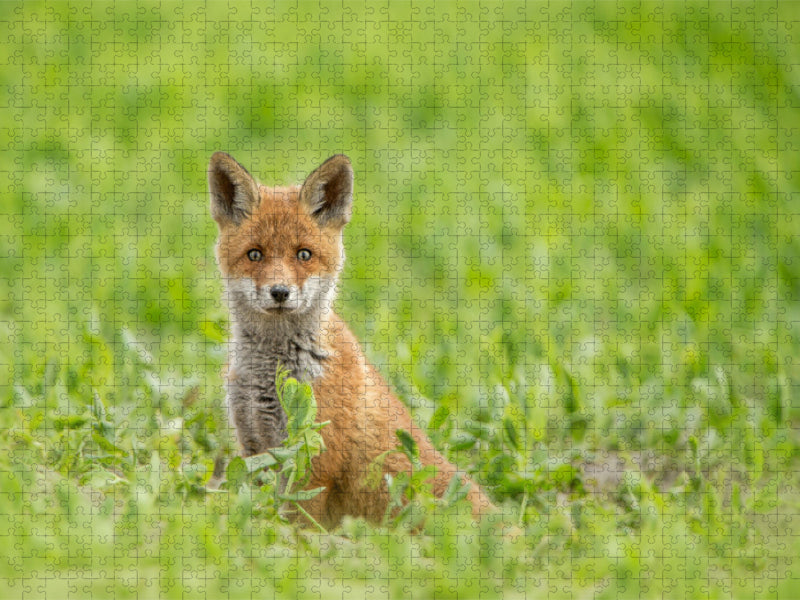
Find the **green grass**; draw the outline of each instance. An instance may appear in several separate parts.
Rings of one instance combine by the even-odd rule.
[[[800,367],[800,216],[797,3],[352,3],[2,2],[0,17],[0,217],[0,398],[0,597],[364,597],[789,598],[800,596]],[[514,539],[471,527],[455,508],[438,507],[422,536],[352,520],[330,535],[285,525],[259,490],[206,492],[216,456],[234,451],[222,404],[227,318],[213,256],[215,226],[208,213],[205,171],[215,150],[229,151],[264,183],[295,184],[332,153],[347,152],[356,170],[354,217],[345,234],[348,257],[337,306],[377,365],[444,453],[483,483],[506,517],[525,532]]]

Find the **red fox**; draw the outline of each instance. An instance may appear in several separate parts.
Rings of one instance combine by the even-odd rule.
[[[365,482],[373,459],[397,446],[396,429],[408,430],[418,445],[421,463],[438,467],[432,490],[441,497],[458,470],[440,455],[375,369],[366,360],[355,337],[333,309],[338,277],[344,262],[343,229],[351,217],[354,174],[348,157],[335,154],[309,175],[302,186],[268,188],[257,184],[248,171],[225,152],[212,155],[208,173],[212,215],[220,228],[216,254],[230,310],[232,335],[227,382],[227,405],[244,457],[257,454],[279,445],[286,435],[286,418],[275,391],[276,370],[280,364],[292,377],[311,384],[318,406],[318,421],[331,421],[321,431],[326,450],[313,460],[310,488],[324,486],[324,491],[302,506],[316,520],[329,528],[339,523],[344,515],[360,516],[378,522],[387,510],[389,495],[385,481],[376,489]],[[471,481],[467,496],[476,517],[492,506],[482,489]],[[403,453],[391,453],[382,464],[383,473],[410,472],[411,464]]]

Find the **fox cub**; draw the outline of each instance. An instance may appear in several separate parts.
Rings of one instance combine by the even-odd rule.
[[[289,371],[292,377],[311,383],[317,402],[319,421],[331,421],[321,432],[326,448],[312,463],[311,488],[324,486],[325,491],[302,505],[321,524],[334,527],[344,515],[361,516],[374,521],[382,519],[390,499],[384,481],[377,490],[364,483],[371,463],[378,455],[397,446],[396,429],[407,429],[417,442],[422,463],[437,466],[433,492],[441,497],[457,470],[435,450],[427,436],[414,424],[406,407],[394,396],[380,375],[366,360],[355,337],[333,309],[337,280],[344,262],[343,229],[352,215],[353,169],[345,155],[334,155],[308,176],[302,186],[270,188],[258,185],[248,171],[225,152],[214,153],[208,171],[212,215],[220,228],[216,253],[231,314],[232,339],[227,380],[227,406],[245,457],[279,446],[286,434],[286,418],[274,389],[278,364]],[[392,453],[383,461],[383,473],[394,474],[412,469],[408,459],[401,453]],[[482,490],[472,482],[468,494],[475,517],[492,505]]]

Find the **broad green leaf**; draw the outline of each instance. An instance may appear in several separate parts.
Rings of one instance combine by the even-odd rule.
[[[226,469],[226,477],[229,487],[234,490],[239,488],[243,484],[247,482],[249,477],[249,470],[246,462],[242,457],[236,456],[231,460]]]
[[[252,473],[267,468],[272,467],[279,462],[271,452],[267,452],[260,454],[254,455],[244,458],[249,473]]]

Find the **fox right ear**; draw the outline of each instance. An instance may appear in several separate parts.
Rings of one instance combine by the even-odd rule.
[[[223,152],[215,152],[211,158],[208,173],[208,177],[211,200],[211,214],[220,227],[231,224],[237,225],[250,214],[253,208],[257,205],[259,197],[258,187],[255,181],[245,168],[229,155]]]
[[[331,157],[307,177],[301,189],[299,197],[300,203],[306,207],[312,217],[322,226],[341,228],[347,224],[351,217],[353,194],[353,171],[349,158],[341,153]]]

